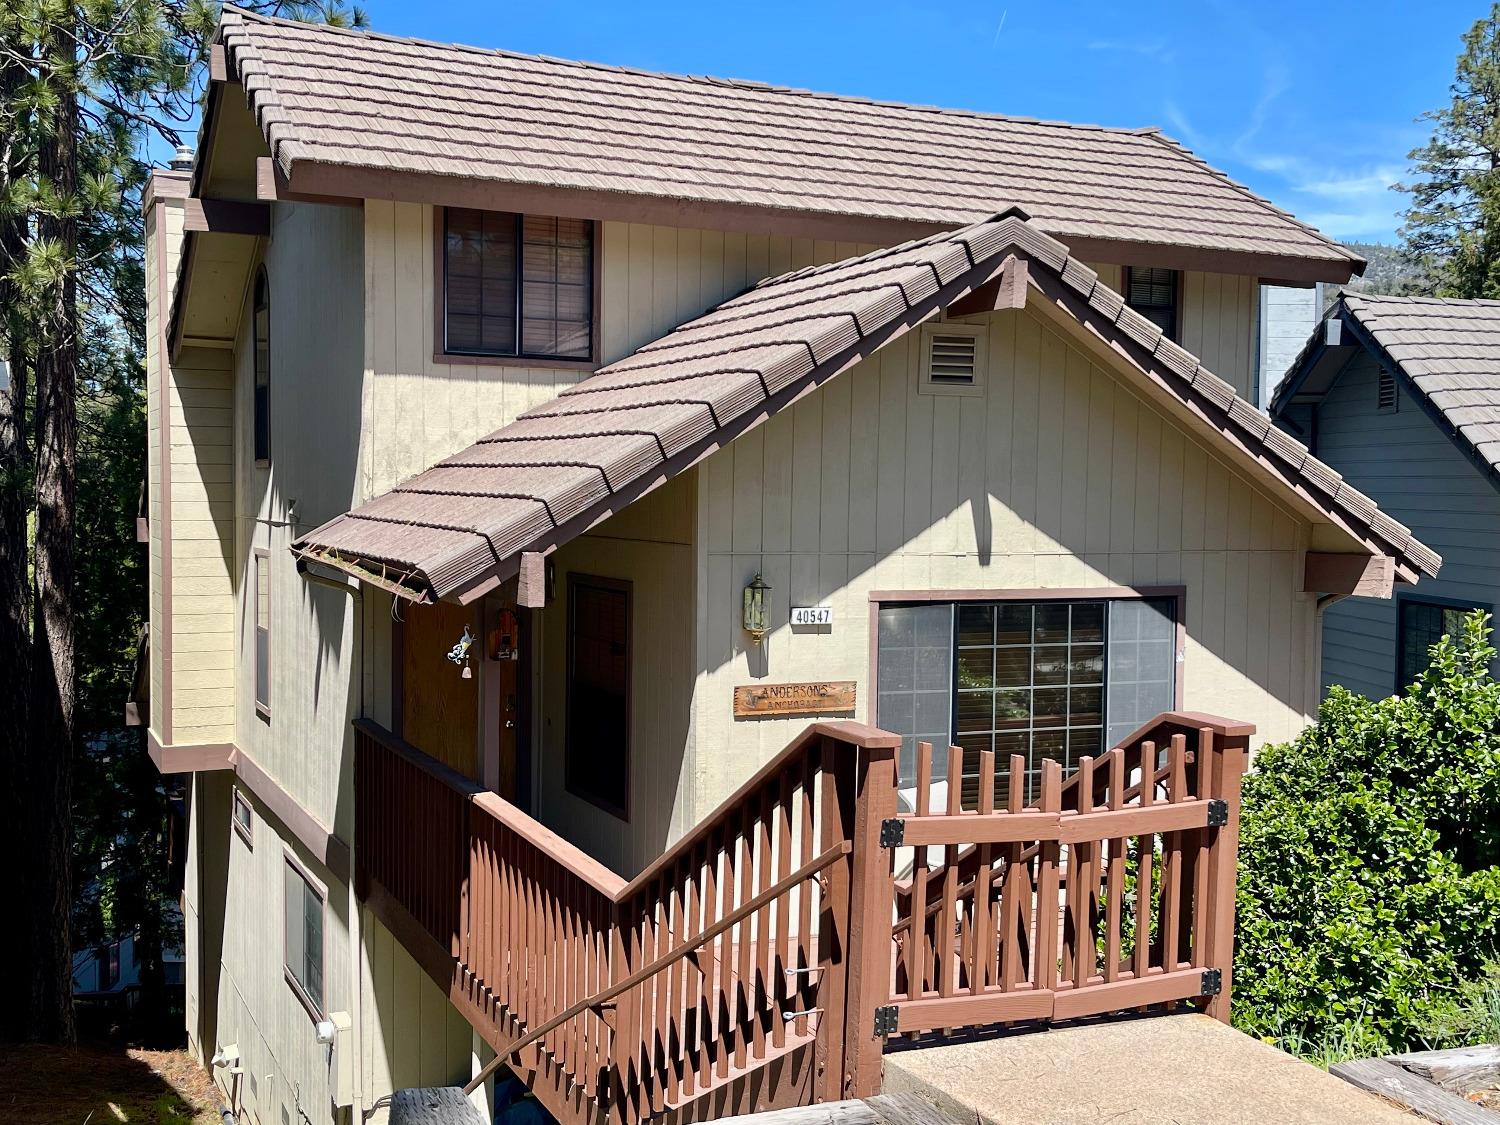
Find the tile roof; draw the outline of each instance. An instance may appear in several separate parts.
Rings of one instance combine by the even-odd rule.
[[[1001,274],[1013,256],[1028,260],[1031,279],[1049,299],[1078,304],[1125,356],[1149,372],[1236,447],[1267,466],[1290,488],[1298,488],[1375,552],[1393,555],[1407,570],[1435,573],[1440,559],[1255,409],[1104,284],[1059,244],[1014,210],[967,227],[845,260],[767,279],[526,412],[513,422],[392,490],[310,532],[293,545],[297,555],[330,564],[422,600],[471,597],[518,572],[520,555],[561,545],[918,324]]]
[[[1491,472],[1500,472],[1500,301],[1374,295],[1345,292],[1328,315],[1348,314],[1401,376],[1414,397],[1429,404],[1447,423],[1460,446]],[[1273,411],[1283,408],[1300,388],[1296,375],[1322,336],[1321,324],[1274,398]]]
[[[1246,253],[1321,262],[1332,280],[1344,280],[1361,258],[1236,183],[1158,131],[1105,128],[864,100],[738,81],[664,74],[379,35],[263,17],[225,5],[219,31],[231,73],[241,80],[280,168],[291,179],[298,162],[674,200],[954,226],[979,220],[1012,203],[1022,207],[1053,235]]]

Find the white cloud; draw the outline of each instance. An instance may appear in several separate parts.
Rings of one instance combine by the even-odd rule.
[[[1086,50],[1129,53],[1153,59],[1164,64],[1169,64],[1177,58],[1177,51],[1165,40],[1146,40],[1142,41],[1102,39],[1086,43]]]

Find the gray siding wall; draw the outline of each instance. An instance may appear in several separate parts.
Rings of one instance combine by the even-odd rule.
[[[1378,363],[1362,351],[1348,365],[1324,400],[1319,415],[1316,453],[1444,557],[1440,576],[1413,587],[1397,587],[1397,597],[1448,598],[1475,604],[1500,605],[1500,493],[1403,389],[1397,412],[1383,415],[1376,410]],[[1347,598],[1324,611],[1322,689],[1336,683],[1376,699],[1391,694],[1396,685],[1397,600]]]

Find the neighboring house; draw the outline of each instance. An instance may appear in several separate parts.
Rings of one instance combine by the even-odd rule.
[[[1323,688],[1336,683],[1375,699],[1400,690],[1426,667],[1428,649],[1443,633],[1451,633],[1464,613],[1477,607],[1493,613],[1500,595],[1500,302],[1344,294],[1335,302],[1307,342],[1271,406],[1275,421],[1445,557],[1442,575],[1392,599],[1351,597],[1323,611]]]
[[[1319,317],[1323,304],[1323,287],[1321,283],[1314,286],[1262,285],[1261,292],[1259,355],[1259,382],[1255,400],[1263,409],[1267,407],[1292,363],[1297,357]]]
[[[1258,279],[1343,282],[1361,262],[1154,131],[1082,127],[655,74],[279,22],[226,7],[215,41],[200,150],[190,176],[158,171],[148,194],[150,562],[149,746],[162,770],[193,773],[186,913],[188,1034],[254,1123],[358,1116],[395,1088],[454,1082],[521,1034],[797,872],[825,873],[717,947],[570,1022],[517,1064],[550,1113],[571,1124],[675,1113],[683,1119],[870,1089],[874,1031],[930,1026],[953,981],[899,1011],[871,973],[860,990],[823,954],[840,934],[888,958],[889,903],[848,891],[886,828],[866,815],[898,785],[918,804],[929,739],[967,805],[1078,801],[1089,759],[1125,738],[1133,769],[1159,749],[1172,778],[1186,769],[1173,730],[1203,731],[1179,839],[1203,833],[1249,737],[1288,739],[1317,707],[1319,596],[1425,581],[1441,560],[1245,400],[1254,393]],[[1065,989],[1040,926],[1029,978],[1007,938],[987,1022],[1216,995],[1229,963],[1207,945],[1208,905],[1189,923],[1174,913],[1200,886],[1175,862],[1160,933],[1183,957],[1142,949],[1101,1001],[1088,970]],[[1068,937],[1069,974],[1095,949]],[[1156,717],[1183,707],[1240,721]],[[1038,857],[1038,896],[1057,868]],[[803,734],[816,716],[854,720]]]
[[[106,994],[124,994],[140,988],[140,960],[134,934],[129,934],[96,948],[75,952],[73,959],[73,990],[75,996],[84,999],[97,999]],[[184,981],[184,955],[180,947],[164,946],[162,953],[165,984],[173,988],[181,988]]]

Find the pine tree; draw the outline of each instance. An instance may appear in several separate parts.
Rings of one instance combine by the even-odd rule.
[[[1430,141],[1410,153],[1413,181],[1399,187],[1413,196],[1400,233],[1405,254],[1427,277],[1434,295],[1469,298],[1500,298],[1500,6],[1499,2],[1465,34],[1449,105],[1423,116],[1434,125]]]

